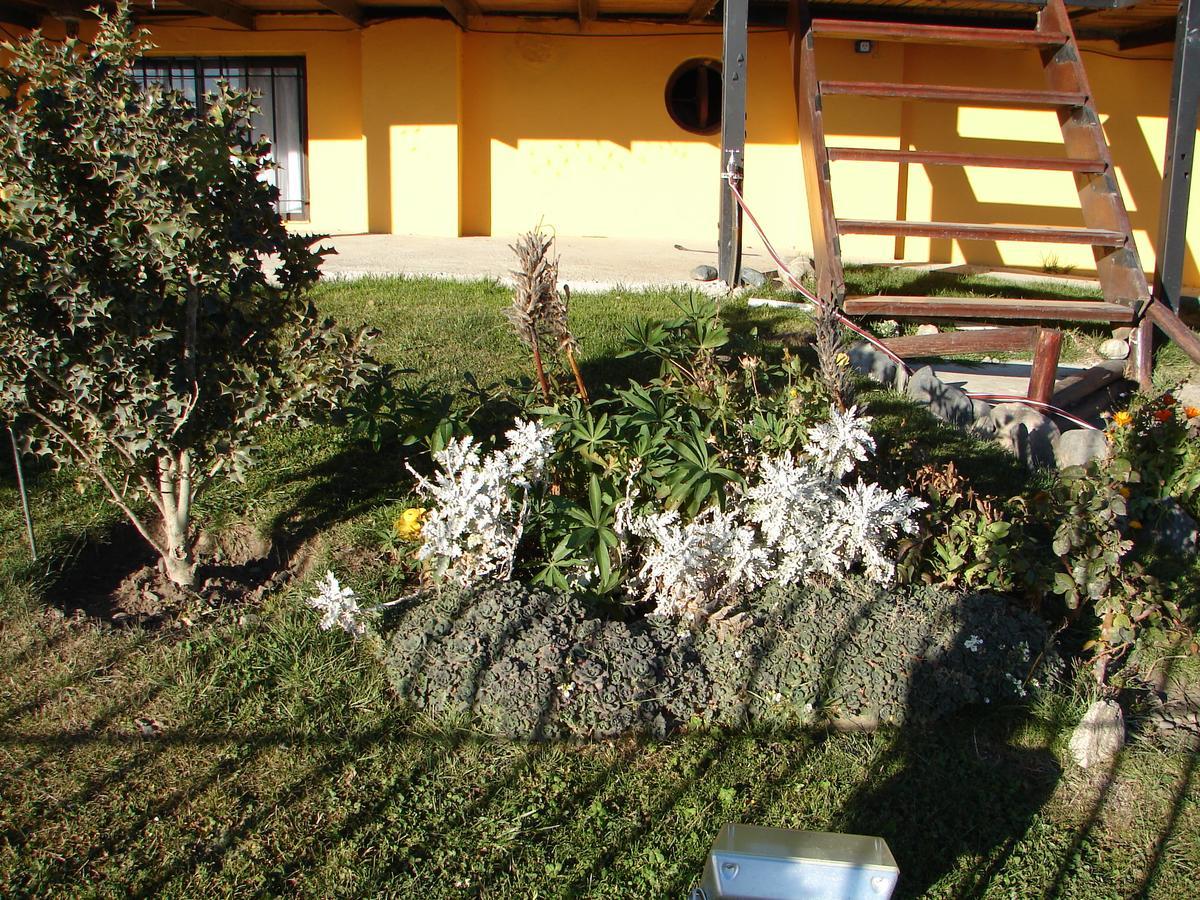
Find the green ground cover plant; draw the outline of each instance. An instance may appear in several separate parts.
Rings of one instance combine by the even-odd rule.
[[[1086,676],[1070,677],[1032,706],[996,701],[926,727],[912,723],[863,734],[798,729],[785,724],[753,730],[687,729],[672,739],[627,737],[591,744],[511,741],[429,719],[395,703],[368,641],[319,630],[303,602],[318,574],[331,565],[369,601],[393,599],[412,578],[398,566],[392,524],[416,499],[403,460],[424,466],[424,448],[389,444],[397,459],[389,464],[344,425],[264,429],[246,483],[221,485],[198,502],[198,523],[216,533],[251,524],[297,562],[296,577],[257,604],[166,612],[144,625],[118,627],[71,614],[89,591],[65,576],[111,554],[115,518],[98,487],[70,471],[30,470],[42,556],[35,566],[22,545],[15,486],[7,469],[0,476],[0,887],[6,895],[242,892],[315,896],[681,896],[694,881],[709,843],[726,820],[884,835],[901,861],[903,896],[1187,896],[1199,858],[1200,810],[1194,758],[1146,737],[1129,746],[1109,773],[1081,773],[1064,756],[1070,729],[1094,694]],[[522,377],[528,356],[499,314],[512,298],[503,286],[415,279],[323,285],[314,297],[322,312],[381,329],[378,356],[453,394],[469,368],[483,385]],[[879,442],[872,477],[904,481],[906,453],[937,466],[954,459],[975,489],[998,493],[1026,477],[996,449],[945,427],[895,396],[866,394]],[[583,376],[597,384],[636,374],[636,360],[620,357],[622,327],[637,318],[675,316],[672,292],[617,292],[571,298]],[[787,311],[748,309],[736,300],[722,311],[731,331],[768,333],[804,328],[804,320]],[[1159,669],[1177,667],[1167,652]]]

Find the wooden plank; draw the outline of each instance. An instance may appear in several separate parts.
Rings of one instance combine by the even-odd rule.
[[[185,0],[185,5],[205,14],[247,30],[255,30],[255,15],[253,11],[226,0]]]
[[[1038,328],[1027,395],[1028,399],[1048,404],[1054,391],[1057,368],[1061,350],[1062,332],[1056,329]]]
[[[1118,247],[1124,244],[1125,236],[1119,232],[1096,229],[1051,226],[995,225],[970,223],[837,219],[840,232],[860,234],[913,236],[945,239],[949,238],[966,240],[1015,241],[1080,244]]]
[[[1122,378],[1124,374],[1125,364],[1123,360],[1106,360],[1098,365],[1060,380],[1055,385],[1055,390],[1050,401],[1052,405],[1068,409],[1099,389]]]
[[[688,21],[693,23],[705,20],[711,13],[717,4],[718,0],[695,0],[687,15]]]
[[[1017,351],[1031,348],[1039,330],[1037,326],[1014,326],[943,333],[901,336],[883,341],[887,348],[902,358],[909,358],[947,354],[995,351]]]
[[[318,0],[323,6],[362,28],[365,21],[365,14],[363,9],[356,0]]]
[[[809,225],[814,251],[814,264],[817,294],[825,302],[839,305],[845,293],[844,276],[837,222],[835,217],[823,119],[823,109],[815,57],[815,40],[811,30],[811,14],[807,0],[790,0],[788,27],[792,67],[794,97],[796,102],[798,133],[802,159]]]
[[[731,170],[740,177],[744,176],[744,159],[746,132],[746,86],[748,46],[748,16],[749,0],[725,0],[723,30],[721,141],[720,165],[722,174]],[[719,216],[718,255],[718,277],[732,289],[740,284],[742,244],[742,211],[731,191],[727,180],[721,180]],[[744,192],[744,178],[739,188]]]
[[[1148,317],[1143,317],[1133,330],[1130,340],[1130,356],[1125,370],[1139,385],[1144,390],[1148,392],[1153,388],[1152,377],[1154,341],[1156,336],[1153,322]]]
[[[848,297],[845,302],[845,313],[852,315],[873,315],[903,318],[1006,319],[1056,321],[1089,321],[1129,323],[1133,320],[1134,312],[1124,306],[1097,301],[1079,300],[1051,300],[1016,298],[895,296]]]
[[[581,26],[586,26],[587,24],[596,20],[598,15],[598,0],[578,0],[578,18]]]
[[[820,81],[821,94],[869,97],[882,99],[923,100],[937,102],[949,102],[990,106],[1013,106],[1029,108],[1081,107],[1087,99],[1082,93],[1067,91],[1039,91],[1019,89],[993,88],[932,84],[906,84],[889,82]]]
[[[859,39],[906,43],[943,44],[962,46],[1004,48],[1041,48],[1061,45],[1067,38],[1066,34],[1034,31],[1027,29],[949,26],[873,21],[813,19],[813,34],[819,37],[854,40]]]
[[[469,11],[464,0],[440,0],[441,4],[463,31],[468,30],[469,22]]]
[[[955,152],[939,152],[866,148],[830,147],[827,152],[830,160],[894,162],[908,164],[991,167],[1000,168],[1079,172],[1104,172],[1107,164],[1099,160],[1078,160],[1061,157],[1022,157],[989,155]]]
[[[1056,50],[1045,50],[1041,54],[1047,87],[1053,92],[1076,92],[1088,98],[1085,103],[1075,108],[1058,110],[1058,116],[1068,157],[1083,159],[1100,159],[1109,164],[1109,168],[1101,174],[1076,174],[1075,178],[1084,224],[1090,228],[1111,230],[1123,234],[1123,240],[1109,249],[1093,247],[1098,279],[1106,301],[1140,308],[1150,296],[1149,288],[1137,251],[1121,191],[1111,167],[1112,159],[1094,103],[1091,89],[1072,30],[1072,24],[1062,0],[1049,0],[1038,16],[1037,27],[1039,31],[1071,34],[1070,40]]]
[[[1200,363],[1200,338],[1184,324],[1177,314],[1166,304],[1155,300],[1146,309],[1145,314],[1178,345],[1189,357],[1193,362]]]

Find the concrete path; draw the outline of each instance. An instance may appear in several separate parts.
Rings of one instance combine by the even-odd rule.
[[[356,278],[365,276],[405,274],[463,279],[494,278],[508,280],[514,260],[509,238],[489,237],[445,238],[370,234],[333,237],[322,243],[335,247],[338,255],[326,257],[322,270],[328,278]],[[560,259],[560,281],[576,291],[603,291],[619,286],[638,288],[654,286],[702,286],[689,278],[691,270],[699,264],[716,265],[715,245],[686,247],[661,241],[599,238],[559,237],[556,248]],[[766,256],[751,249],[745,255],[745,264],[759,269],[774,268]]]
[[[451,238],[365,234],[327,238],[322,245],[335,247],[337,255],[327,257],[322,270],[329,279],[400,274],[443,277],[468,280],[482,278],[509,279],[513,260],[510,237],[473,237]],[[689,278],[691,270],[698,265],[717,265],[715,243],[694,242],[686,245],[660,240],[640,240],[594,237],[558,237],[556,246],[561,262],[561,280],[577,291],[603,291],[618,286],[637,288],[657,286],[705,287]],[[1033,273],[988,271],[972,266],[909,263],[902,266],[913,270],[938,270],[966,274],[984,274],[1018,283],[1040,282],[1079,285],[1090,280],[1076,276],[1058,277]],[[757,244],[748,241],[743,254],[744,265],[766,272],[776,269],[775,264]],[[778,248],[788,261],[798,252],[790,248]],[[719,292],[720,285],[710,284],[704,289]]]

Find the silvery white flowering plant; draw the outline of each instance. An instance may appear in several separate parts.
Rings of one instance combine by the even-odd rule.
[[[439,469],[429,480],[417,474],[418,488],[431,506],[422,528],[422,542],[416,557],[427,563],[432,577],[464,588],[488,576],[506,581],[511,575],[517,550],[524,530],[529,489],[541,479],[553,447],[553,430],[536,422],[522,420],[506,433],[508,446],[483,455],[471,436],[451,442],[445,449],[433,455]]]
[[[711,507],[683,526],[674,512],[632,517],[630,531],[644,541],[638,578],[643,595],[654,602],[656,615],[694,617],[710,611],[741,592],[769,583],[790,584],[814,575],[841,575],[860,565],[868,578],[886,584],[894,576],[895,564],[888,554],[889,545],[898,535],[917,531],[916,512],[926,505],[903,490],[890,491],[875,483],[842,484],[842,479],[875,448],[867,417],[859,416],[855,407],[843,413],[832,407],[829,422],[812,428],[800,460],[787,453],[758,459],[758,479],[720,511]]]

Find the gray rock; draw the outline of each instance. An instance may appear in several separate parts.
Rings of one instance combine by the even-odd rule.
[[[1130,351],[1130,347],[1128,341],[1113,338],[1103,342],[1098,348],[1098,352],[1107,359],[1111,359],[1118,360],[1127,358]]]
[[[1125,739],[1125,727],[1121,708],[1113,699],[1098,700],[1091,705],[1074,731],[1069,743],[1070,754],[1083,769],[1112,762],[1123,746]]]
[[[1164,550],[1188,554],[1195,553],[1200,542],[1200,528],[1195,520],[1173,496],[1157,501],[1157,511],[1146,514],[1151,539]]]
[[[1090,429],[1081,428],[1063,432],[1054,446],[1054,453],[1056,465],[1060,470],[1074,466],[1086,467],[1092,460],[1106,459],[1111,449],[1104,432]]]
[[[1174,395],[1177,401],[1185,407],[1191,406],[1192,407],[1200,408],[1200,383],[1192,382],[1182,384]]]
[[[923,324],[918,326],[915,333],[918,335],[926,335],[939,334],[940,332],[938,326],[931,324]]]
[[[985,438],[991,437],[995,431],[995,426],[991,418],[992,406],[984,401],[978,400],[972,400],[974,420],[969,429],[972,433]]]
[[[898,367],[894,360],[872,345],[864,341],[856,344],[848,351],[851,365],[856,371],[873,379],[888,387],[895,385]]]
[[[810,256],[800,255],[787,262],[787,266],[792,275],[800,280],[815,275],[815,260]]]
[[[741,271],[741,285],[745,287],[754,288],[758,288],[765,287],[768,283],[767,277],[762,271],[747,267],[743,267]]]
[[[990,418],[993,424],[996,441],[1019,458],[1030,468],[1041,466],[1051,466],[1055,464],[1054,446],[1060,438],[1060,430],[1050,418],[1024,404],[1016,403],[1002,403],[993,408]],[[1018,429],[1023,426],[1027,437],[1022,439]]]
[[[704,282],[710,282],[716,280],[718,276],[718,271],[716,267],[709,265],[697,265],[690,273],[693,280]]]
[[[905,388],[907,396],[924,405],[939,419],[964,428],[973,424],[975,411],[972,401],[963,391],[940,380],[934,373],[931,367],[927,366],[914,373],[908,378]]]

